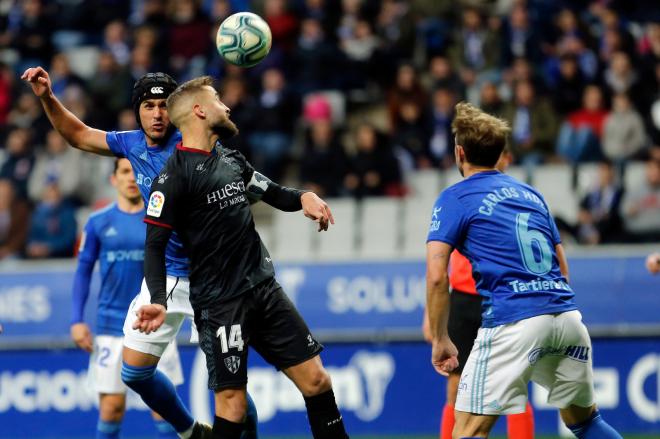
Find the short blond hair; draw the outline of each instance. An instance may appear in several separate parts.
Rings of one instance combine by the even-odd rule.
[[[452,131],[455,137],[456,144],[462,146],[465,152],[467,161],[474,165],[491,167],[495,165],[507,143],[507,137],[511,130],[508,122],[486,113],[471,104],[464,102],[460,102],[455,107],[455,115],[452,125]]]
[[[180,128],[180,125],[191,112],[191,108],[187,108],[184,104],[188,102],[190,97],[203,90],[205,86],[214,86],[214,81],[212,77],[208,76],[203,76],[188,81],[178,86],[169,96],[166,102],[168,113],[171,123]]]

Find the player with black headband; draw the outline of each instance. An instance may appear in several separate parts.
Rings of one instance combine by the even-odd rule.
[[[304,396],[309,423],[315,439],[348,439],[335,399],[330,378],[319,357],[322,346],[315,340],[301,316],[276,281],[272,261],[256,230],[249,203],[259,199],[282,211],[303,211],[307,217],[319,223],[319,231],[326,230],[334,221],[328,205],[313,193],[280,186],[254,170],[239,152],[222,147],[217,149],[216,143],[234,135],[239,131],[229,117],[229,110],[220,100],[209,76],[188,81],[177,88],[167,100],[172,121],[182,132],[182,142],[153,183],[145,220],[148,224],[145,248],[145,278],[151,294],[151,304],[145,304],[138,311],[134,327],[147,333],[161,330],[168,311],[165,258],[166,245],[172,233],[177,232],[190,256],[190,296],[200,337],[200,346],[206,355],[210,389],[215,393],[214,439],[238,439],[245,427],[248,345],[292,380]]]
[[[21,78],[30,84],[34,92],[40,99],[45,112],[55,129],[74,147],[84,151],[107,156],[126,157],[131,163],[139,189],[146,203],[149,195],[151,184],[181,139],[181,135],[170,123],[166,106],[166,99],[177,86],[177,82],[165,73],[149,73],[137,80],[133,88],[132,103],[140,130],[117,132],[107,132],[89,127],[63,106],[53,93],[48,73],[40,67],[26,69]],[[150,295],[145,283],[129,309],[124,327],[124,341],[122,379],[127,385],[138,393],[149,407],[168,421],[182,438],[201,438],[210,436],[210,428],[195,421],[177,394],[170,380],[156,369],[160,357],[171,340],[174,340],[184,320],[194,315],[189,301],[188,259],[177,236],[173,235],[168,243],[166,252],[168,307],[167,317],[164,325],[158,333],[146,335],[132,329],[136,311],[141,305],[150,303]],[[256,410],[251,399],[246,423],[249,427],[243,438],[256,438]]]

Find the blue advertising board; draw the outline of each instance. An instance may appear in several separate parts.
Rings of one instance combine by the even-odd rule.
[[[370,262],[295,264],[282,264],[277,267],[277,278],[314,331],[330,331],[334,333],[363,334],[403,331],[419,333],[425,301],[425,266],[423,261],[406,262]],[[576,293],[576,300],[587,325],[617,325],[638,326],[659,324],[657,306],[648,306],[657,302],[658,280],[645,272],[643,256],[633,257],[584,257],[570,258],[571,283]],[[5,272],[0,273],[0,322],[4,327],[4,335],[0,336],[0,344],[13,338],[57,336],[68,340],[71,303],[71,289],[74,265],[58,270],[37,270]],[[93,322],[94,297],[87,306],[86,316]]]
[[[445,379],[436,374],[430,364],[430,347],[420,342],[375,345],[371,344],[329,344],[322,355],[326,366],[332,375],[336,397],[350,434],[436,434],[444,401]],[[89,393],[85,372],[89,356],[78,350],[0,351],[0,438],[72,438],[93,437],[97,416],[94,395]],[[651,433],[660,435],[660,399],[657,388],[660,371],[660,349],[657,340],[641,339],[594,340],[594,363],[597,401],[604,416],[611,425],[625,433]],[[266,364],[257,354],[250,355],[249,389],[257,404],[262,435],[309,435],[303,399],[285,376]],[[197,419],[211,419],[212,404],[206,385],[206,375],[203,355],[194,347],[188,346],[180,349],[187,382],[179,388],[183,399],[188,405]],[[154,436],[154,428],[145,407],[131,396],[122,438]],[[532,386],[530,399],[535,408],[536,431],[540,434],[557,434],[560,425],[556,410],[545,404],[544,392]],[[496,431],[502,433],[506,422],[500,421]]]

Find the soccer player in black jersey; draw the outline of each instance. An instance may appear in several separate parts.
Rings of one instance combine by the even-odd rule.
[[[332,439],[348,438],[334,398],[330,378],[319,357],[322,347],[314,338],[300,315],[275,280],[272,261],[255,228],[249,204],[259,199],[283,211],[303,210],[305,215],[319,223],[319,232],[335,222],[327,204],[313,193],[280,186],[254,170],[240,153],[226,148],[215,148],[216,142],[234,136],[239,131],[229,118],[229,109],[221,102],[210,77],[201,77],[179,86],[169,97],[167,103],[170,119],[182,132],[182,142],[153,183],[145,221],[148,225],[145,253],[145,275],[152,303],[141,307],[134,327],[145,332],[156,331],[166,315],[166,297],[164,252],[170,234],[176,230],[191,259],[190,298],[200,336],[200,346],[206,355],[210,389],[215,392],[214,438],[238,439],[242,431],[246,407],[247,359],[249,345],[292,380],[304,396],[313,438]]]

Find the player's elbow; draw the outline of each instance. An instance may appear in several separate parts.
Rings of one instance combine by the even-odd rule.
[[[448,275],[447,271],[442,269],[435,269],[433,270],[427,270],[426,276],[427,284],[428,288],[439,288],[443,285],[447,283]]]

